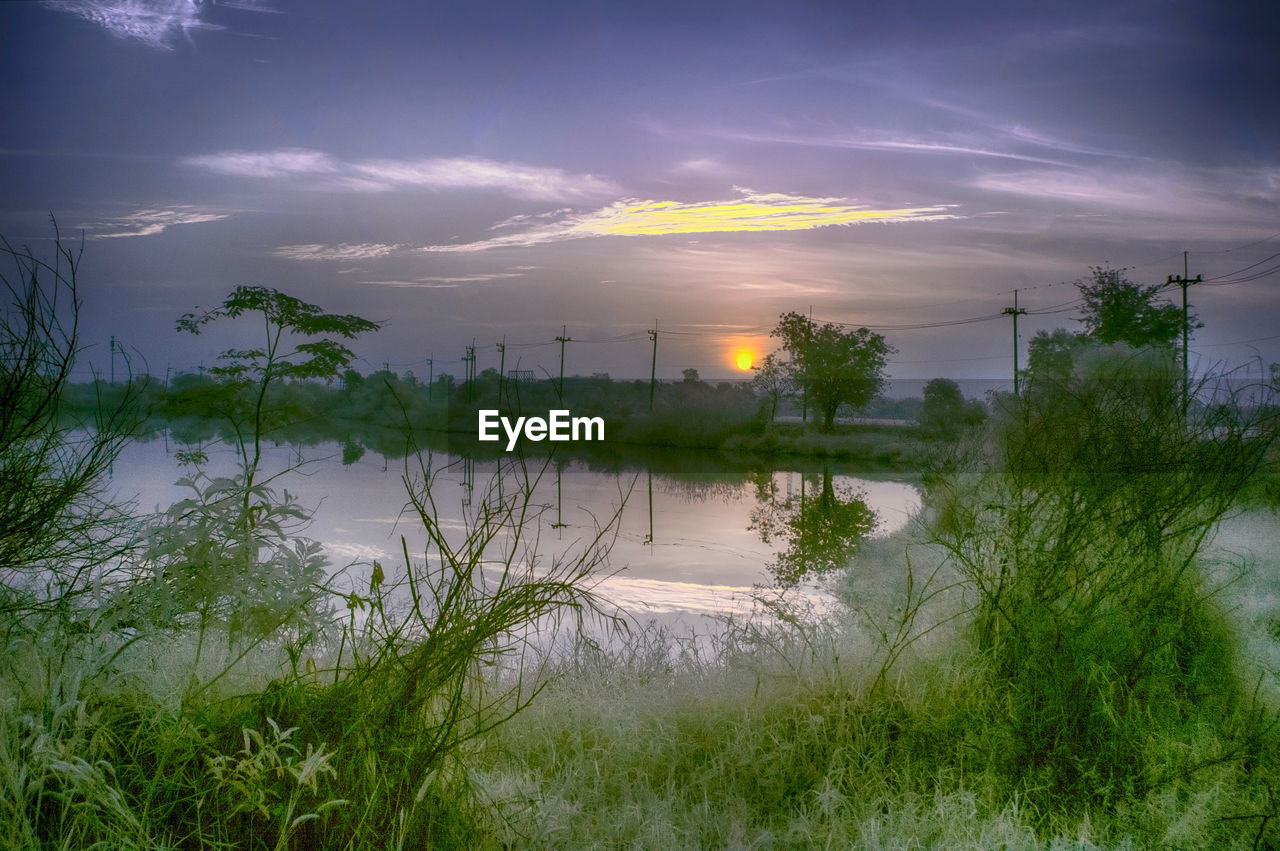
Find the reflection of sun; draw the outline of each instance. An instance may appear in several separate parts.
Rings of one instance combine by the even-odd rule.
[[[753,365],[754,357],[753,353],[747,349],[739,349],[735,355],[735,363],[738,369],[743,371],[747,371],[751,369]]]

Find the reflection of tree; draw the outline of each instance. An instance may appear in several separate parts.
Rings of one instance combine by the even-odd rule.
[[[836,488],[829,468],[824,467],[821,486],[816,493],[808,493],[802,476],[800,493],[779,498],[778,489],[768,472],[756,477],[756,496],[761,504],[752,510],[750,529],[757,531],[764,543],[771,543],[775,540],[785,540],[786,547],[769,566],[776,580],[781,585],[794,585],[807,574],[818,574],[844,567],[863,539],[875,526],[876,516],[858,492],[846,487]]]

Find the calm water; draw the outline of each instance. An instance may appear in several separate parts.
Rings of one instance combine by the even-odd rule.
[[[592,470],[584,461],[571,460],[544,468],[531,500],[538,510],[535,523],[542,563],[593,538],[597,526],[623,506],[617,537],[598,589],[606,598],[639,617],[678,622],[750,609],[752,588],[778,585],[772,568],[787,551],[808,557],[810,517],[829,517],[815,511],[823,499],[841,509],[860,499],[874,514],[860,514],[868,535],[883,535],[902,527],[919,505],[919,491],[906,482],[861,477],[836,466],[807,469],[747,469],[687,474],[678,460],[664,464],[665,473],[636,463],[621,471]],[[278,493],[287,488],[314,516],[304,535],[322,542],[335,571],[342,571],[355,588],[365,590],[374,559],[384,564],[389,578],[403,569],[402,535],[414,562],[422,562],[427,537],[408,502],[404,482],[406,459],[386,459],[371,452],[344,466],[340,444],[271,448],[261,466],[266,475],[305,462],[272,482]],[[180,444],[158,440],[128,445],[114,466],[112,483],[121,497],[136,497],[139,511],[161,510],[192,493],[173,483],[185,473],[171,454]],[[441,528],[456,533],[464,529],[464,518],[479,506],[499,464],[436,454],[429,459]],[[238,468],[234,449],[215,443],[205,447],[210,474],[230,474]],[[797,592],[822,598],[821,584],[806,576]],[[408,458],[410,477],[421,481],[418,457]],[[840,535],[823,528],[819,546]],[[509,494],[513,482],[502,483]]]

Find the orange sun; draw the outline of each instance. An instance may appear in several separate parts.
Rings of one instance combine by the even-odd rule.
[[[748,371],[752,368],[754,360],[754,355],[749,349],[739,349],[735,354],[735,364],[738,369],[742,371]]]

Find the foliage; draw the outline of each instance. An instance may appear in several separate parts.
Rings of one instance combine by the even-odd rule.
[[[269,717],[270,739],[251,727],[242,729],[243,745],[237,756],[215,755],[208,762],[209,773],[217,783],[213,795],[226,798],[226,811],[233,817],[243,814],[258,816],[277,831],[276,851],[289,848],[289,838],[302,825],[317,818],[329,808],[351,804],[343,799],[330,799],[318,805],[314,811],[294,816],[305,796],[317,797],[321,778],[332,777],[337,773],[331,762],[332,753],[325,753],[325,745],[307,745],[305,758],[291,739],[298,728],[283,729]]]
[[[979,400],[965,400],[956,381],[943,378],[934,378],[927,383],[923,392],[923,403],[917,420],[923,432],[928,435],[950,439],[955,437],[962,429],[979,425],[986,419],[987,413],[985,406]]]
[[[1183,316],[1180,308],[1161,299],[1162,286],[1137,284],[1124,277],[1127,270],[1094,266],[1088,280],[1077,281],[1077,288],[1083,303],[1079,321],[1084,325],[1084,332],[1073,333],[1061,328],[1048,332],[1040,329],[1030,341],[1027,374],[1028,378],[1064,379],[1071,373],[1075,357],[1091,345],[1124,344],[1134,348],[1152,347],[1171,350],[1183,331]],[[1191,313],[1187,319],[1189,332],[1202,326]]]
[[[132,592],[129,606],[145,617],[167,621],[192,612],[198,616],[197,669],[208,629],[216,623],[226,630],[229,648],[241,634],[262,642],[287,624],[307,624],[316,621],[327,562],[316,543],[294,535],[309,518],[285,491],[282,501],[258,479],[263,433],[287,422],[287,409],[270,406],[271,393],[287,380],[333,379],[355,355],[334,337],[350,339],[380,326],[359,316],[324,313],[319,307],[267,287],[239,286],[219,306],[200,315],[186,314],[177,321],[178,330],[196,334],[213,321],[257,313],[264,328],[264,341],[258,348],[226,350],[211,371],[213,380],[197,382],[186,393],[204,409],[219,411],[233,428],[243,467],[237,476],[210,478],[199,469],[178,483],[193,490],[193,497],[179,502],[152,523],[144,561],[153,578]],[[292,336],[318,338],[289,346]]]
[[[850,404],[856,409],[866,404],[883,389],[886,380],[884,373],[887,356],[895,351],[881,336],[863,328],[845,332],[840,326],[829,323],[820,326],[801,314],[791,312],[782,315],[771,335],[779,338],[790,357],[789,366],[793,379],[823,416],[822,429],[829,432],[833,427],[836,413],[842,404]]]
[[[1053,380],[1061,380],[1067,378],[1072,371],[1075,354],[1089,343],[1084,335],[1069,332],[1065,329],[1059,328],[1049,332],[1038,330],[1028,345],[1028,363],[1026,374],[1029,379],[1043,378]]]
[[[761,504],[751,510],[751,527],[766,545],[780,539],[787,545],[768,566],[779,585],[792,587],[805,577],[814,577],[844,568],[865,538],[876,526],[876,515],[861,495],[846,488],[837,489],[829,467],[824,467],[818,492],[806,497],[805,482],[802,476],[800,492],[779,498],[778,488],[771,475],[767,474],[757,480],[757,498]]]
[[[769,353],[758,366],[753,367],[754,373],[751,384],[756,393],[764,398],[767,409],[767,422],[772,423],[776,417],[781,399],[793,391],[794,383],[787,365],[779,361],[776,353]]]
[[[247,486],[242,475],[212,478],[197,469],[177,482],[193,494],[152,519],[148,527],[148,545],[140,556],[149,578],[133,590],[130,607],[134,617],[157,626],[184,627],[186,614],[195,614],[201,639],[213,624],[222,627],[230,643],[243,634],[258,640],[273,636],[286,626],[316,627],[325,612],[323,589],[329,563],[316,542],[297,535],[310,518],[286,490],[281,497],[263,483]],[[250,495],[252,516],[246,533],[241,517],[242,501],[246,492]],[[198,669],[203,640],[197,647],[195,665]]]
[[[1257,711],[1237,678],[1234,642],[1197,567],[1203,544],[1254,473],[1277,434],[1274,416],[1238,403],[1225,388],[1218,388],[1220,405],[1184,412],[1173,353],[1120,347],[1092,348],[1069,377],[1053,382],[1043,378],[1026,395],[1003,398],[987,455],[974,455],[929,478],[936,541],[944,546],[978,598],[973,633],[995,690],[1004,695],[990,719],[1004,734],[1003,769],[1040,807],[1105,806],[1173,784],[1198,769],[1194,761],[1154,761],[1147,744],[1155,736],[1188,743],[1205,728],[1240,747],[1219,757],[1229,763],[1258,745]]]
[[[247,487],[251,487],[260,461],[262,436],[271,427],[279,424],[280,416],[265,405],[271,385],[288,380],[335,379],[348,367],[355,354],[335,338],[353,339],[363,333],[379,330],[380,324],[358,316],[326,313],[319,307],[265,286],[237,286],[222,304],[199,315],[187,313],[176,322],[177,330],[199,335],[207,324],[226,318],[237,318],[247,313],[259,315],[265,334],[261,345],[247,349],[228,349],[219,356],[220,364],[210,369],[210,373],[223,381],[213,389],[217,399],[208,403],[232,424],[245,461]],[[320,338],[290,346],[291,337]]]
[[[1077,286],[1084,303],[1080,319],[1089,338],[1103,344],[1124,343],[1136,348],[1151,346],[1171,346],[1180,336],[1184,325],[1180,307],[1158,300],[1162,287],[1156,285],[1142,286],[1129,281],[1124,274],[1127,270],[1096,266],[1091,268],[1091,280],[1078,282]],[[1201,326],[1192,315],[1189,319],[1191,329]]]
[[[366,582],[343,595],[349,617],[300,641],[296,632],[276,623],[271,641],[253,644],[251,657],[231,659],[242,671],[235,683],[223,671],[175,701],[169,682],[193,675],[187,645],[204,640],[187,618],[164,625],[137,621],[138,639],[120,647],[103,623],[84,638],[81,654],[100,645],[110,677],[90,678],[99,661],[57,650],[48,641],[8,642],[0,710],[0,844],[6,847],[233,848],[473,847],[494,829],[475,771],[482,739],[529,705],[546,684],[538,677],[560,623],[572,631],[594,615],[611,624],[591,593],[592,572],[606,556],[618,518],[609,518],[595,537],[546,564],[536,549],[539,506],[530,500],[539,474],[507,463],[459,526],[436,517],[426,462],[422,478],[405,477],[411,500],[433,543],[416,559],[405,548],[403,570],[373,564]],[[194,573],[172,588],[203,599],[215,593]],[[57,670],[43,689],[27,669],[34,663]],[[205,496],[238,487],[229,482],[195,486]],[[234,593],[271,593],[267,585]]]
[[[54,245],[47,260],[0,238],[0,255],[13,263],[13,274],[2,274],[5,304],[0,310],[0,620],[6,628],[17,620],[16,614],[59,609],[107,578],[99,569],[125,546],[124,517],[102,498],[101,483],[138,417],[137,399],[128,383],[116,393],[102,393],[105,383],[96,383],[86,403],[76,411],[63,404],[73,367],[81,353],[79,271],[82,255],[65,244],[54,223]]]
[[[543,687],[536,674],[555,628],[565,621],[576,627],[601,610],[590,589],[593,570],[605,560],[619,518],[615,513],[588,541],[544,566],[531,535],[542,509],[530,501],[541,472],[532,472],[518,461],[504,464],[467,514],[461,529],[445,529],[435,510],[431,472],[424,463],[420,477],[404,476],[410,500],[431,542],[421,562],[404,550],[404,572],[397,578],[375,561],[366,592],[349,593],[350,620],[342,629],[332,666],[310,678],[292,677],[248,701],[234,723],[256,728],[277,718],[313,741],[341,731],[330,758],[344,799],[361,802],[330,814],[310,840],[314,845],[368,847],[387,844],[390,836],[403,847],[469,846],[483,825],[467,765],[478,739],[524,710]]]

